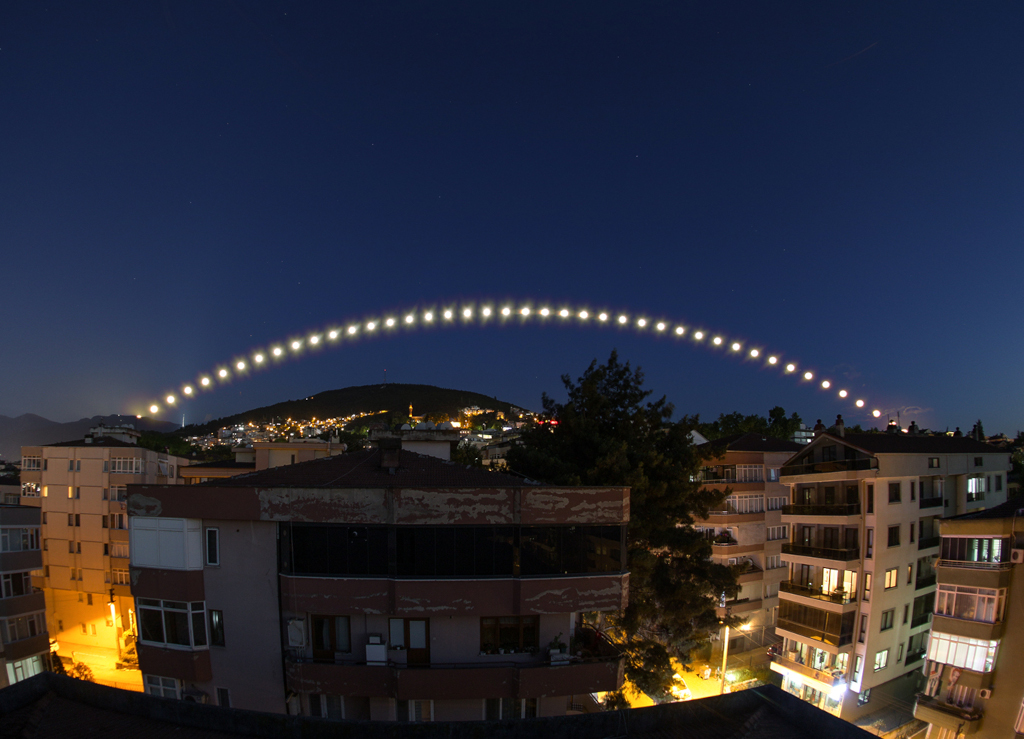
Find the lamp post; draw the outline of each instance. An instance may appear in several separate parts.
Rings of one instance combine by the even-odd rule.
[[[729,640],[730,627],[726,624],[724,631],[723,658],[722,662],[720,688],[720,694],[724,694],[725,690]]]

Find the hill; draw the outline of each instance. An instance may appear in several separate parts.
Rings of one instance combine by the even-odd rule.
[[[21,460],[21,446],[50,444],[77,439],[82,439],[89,429],[99,425],[116,426],[129,424],[140,430],[151,430],[165,433],[178,429],[178,424],[146,418],[139,419],[134,416],[114,415],[92,417],[64,423],[56,422],[34,414],[25,414],[15,417],[0,416],[0,458],[9,461]]]
[[[518,412],[518,406],[475,392],[442,388],[429,385],[388,383],[390,384],[359,386],[321,392],[302,399],[291,400],[247,411],[199,425],[188,425],[180,431],[187,435],[197,435],[209,433],[221,427],[251,422],[266,422],[275,418],[318,419],[345,417],[362,413],[375,413],[386,411],[397,414],[406,414],[411,404],[415,415],[442,413],[455,416],[462,408],[474,406],[500,411],[510,416]]]

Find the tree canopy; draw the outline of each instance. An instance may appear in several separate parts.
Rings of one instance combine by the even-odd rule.
[[[773,438],[790,439],[801,426],[802,418],[795,412],[787,417],[784,409],[780,406],[775,406],[769,412],[767,417],[754,414],[746,415],[736,412],[720,415],[716,421],[708,422],[700,422],[698,417],[694,417],[693,422],[696,430],[708,439],[711,440],[739,434],[756,433]]]
[[[630,523],[628,527],[629,605],[611,620],[627,651],[626,675],[638,688],[655,696],[663,695],[673,679],[669,654],[679,654],[719,623],[715,608],[723,592],[732,597],[738,592],[734,571],[711,561],[711,544],[691,525],[722,500],[726,492],[705,490],[696,482],[703,456],[690,440],[691,422],[672,423],[673,406],[664,398],[649,400],[652,391],[644,389],[642,370],[620,362],[614,350],[604,365],[594,360],[580,378],[561,377],[569,398],[563,404],[543,395],[544,423],[526,430],[507,456],[510,469],[549,483],[569,485],[619,485],[631,487]]]

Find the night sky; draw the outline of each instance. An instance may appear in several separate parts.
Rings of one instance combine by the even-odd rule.
[[[472,390],[537,409],[543,390],[561,398],[560,374],[576,375],[616,347],[680,413],[765,412],[776,403],[805,417],[873,424],[872,407],[941,430],[983,419],[987,433],[1023,428],[1021,285],[1024,217],[1024,3],[413,3],[165,2],[11,2],[0,5],[0,309],[6,331],[0,362],[0,415],[34,412],[59,421],[115,412],[136,412],[233,358],[357,318],[504,299],[669,319],[775,353],[818,375],[810,384],[729,352],[641,332],[538,324],[409,332],[346,343],[229,383],[185,406],[186,421],[199,421],[323,390],[384,381],[419,382]],[[181,406],[159,416],[180,420]]]

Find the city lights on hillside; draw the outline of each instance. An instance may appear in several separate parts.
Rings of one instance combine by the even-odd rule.
[[[648,317],[603,311],[593,314],[587,309],[567,307],[555,308],[545,305],[535,308],[528,304],[507,304],[499,308],[490,304],[472,303],[459,308],[455,305],[440,312],[447,326],[475,322],[483,323],[497,312],[504,318],[510,318],[515,312],[525,324],[556,315],[566,321],[576,317],[581,324],[594,317],[602,324],[613,323],[621,328],[631,328],[637,332],[651,328],[662,334],[669,330],[680,340],[688,333],[683,325],[670,323],[664,320],[651,321]],[[345,328],[334,328],[322,333],[311,333],[304,339],[290,339],[287,343],[293,357],[301,357],[304,343],[317,348],[324,337],[336,341],[343,332],[353,338],[362,330],[368,334],[373,333],[382,325],[390,329],[402,324],[410,328],[434,323],[436,315],[433,310],[416,310],[350,324]],[[779,356],[773,354],[765,355],[762,349],[751,348],[744,353],[744,343],[721,334],[713,334],[708,337],[714,347],[728,346],[732,352],[751,360],[761,359],[767,367],[780,366]],[[250,364],[242,359],[236,359],[215,369],[215,375],[225,382],[246,377]],[[265,354],[259,352],[250,355],[252,369],[261,369],[265,366]],[[277,344],[268,350],[274,358],[286,359],[284,347]],[[706,337],[703,329],[689,332],[694,342],[702,342]],[[211,376],[201,375],[198,381],[203,388],[212,389]],[[183,385],[180,390],[182,397],[192,397],[195,389],[190,385]],[[796,373],[797,367],[795,362],[784,364],[784,374]],[[832,381],[825,379],[819,382],[821,390],[832,390]],[[805,381],[814,380],[814,374],[809,370],[799,376]],[[849,390],[841,389],[836,393],[840,399],[849,398]],[[174,395],[166,395],[166,406],[174,405],[177,399]],[[862,398],[855,400],[856,408],[864,408],[867,402]],[[232,365],[238,372],[232,379],[228,369]],[[880,411],[871,411],[876,418],[880,416]],[[462,321],[455,321],[457,311]],[[155,403],[152,408],[160,408]]]

